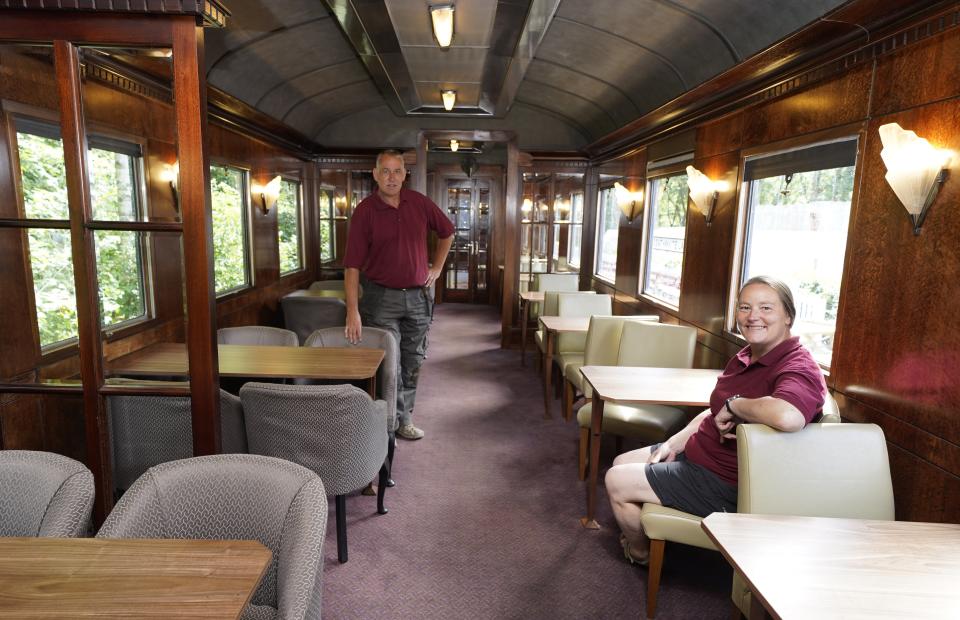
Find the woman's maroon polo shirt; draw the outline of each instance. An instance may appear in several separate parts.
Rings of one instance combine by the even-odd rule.
[[[826,389],[821,369],[810,354],[799,342],[799,337],[792,337],[781,343],[757,361],[750,362],[750,346],[745,347],[730,360],[719,378],[710,400],[711,415],[705,418],[696,432],[688,441],[684,451],[687,459],[704,467],[731,485],[738,484],[736,440],[731,439],[722,440],[713,418],[724,406],[726,399],[737,394],[746,398],[770,396],[784,400],[795,406],[809,423],[822,408]]]
[[[355,210],[351,219],[344,264],[348,268],[359,268],[367,279],[389,288],[411,288],[423,286],[428,277],[428,263],[426,237],[428,229],[435,231],[440,238],[447,238],[455,232],[452,223],[433,201],[418,192],[401,188],[399,207],[395,208],[384,202],[376,191],[361,202]]]

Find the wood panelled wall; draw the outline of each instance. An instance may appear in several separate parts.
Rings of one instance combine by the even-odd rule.
[[[862,63],[840,75],[701,124],[697,129],[695,166],[712,178],[728,180],[732,189],[721,195],[711,227],[691,204],[688,211],[681,298],[677,312],[653,304],[637,296],[643,218],[620,226],[615,286],[593,279],[595,289],[616,293],[617,313],[659,313],[664,321],[691,325],[699,328],[698,366],[721,367],[740,346],[724,329],[740,199],[738,177],[744,152],[842,127],[861,138],[832,368],[827,381],[848,421],[878,423],[887,435],[898,519],[960,523],[960,330],[956,321],[960,300],[960,173],[960,157],[954,157],[950,174],[919,235],[914,237],[908,216],[884,179],[878,126],[893,121],[936,144],[960,154],[960,28],[954,28]],[[600,169],[626,175],[645,168],[645,145],[639,145],[635,153]]]
[[[251,204],[249,215],[254,286],[217,299],[218,327],[252,324],[283,325],[277,299],[288,291],[305,287],[315,279],[317,258],[315,166],[270,145],[209,122],[208,135],[211,162],[235,164],[250,171],[250,182],[266,181],[278,174],[302,181],[303,215],[304,271],[279,277],[276,208],[265,215]],[[29,381],[75,376],[79,369],[77,346],[42,355],[34,319],[33,294],[22,232],[10,228],[0,231],[0,290],[4,291],[0,315],[0,375],[5,380]],[[172,105],[90,81],[85,86],[85,110],[87,121],[99,131],[111,131],[143,142],[147,205],[152,220],[176,218],[170,187],[159,178],[162,165],[176,161],[175,122]],[[49,450],[84,460],[82,402],[80,398],[5,394],[0,395],[0,442],[3,448]],[[17,55],[10,46],[0,48],[2,114],[0,118],[0,217],[16,217],[20,200],[11,155],[10,110],[55,118],[56,88],[52,67],[40,60]],[[150,249],[154,313],[150,319],[109,336],[103,354],[110,359],[159,341],[184,341],[182,257],[179,234],[154,235]]]

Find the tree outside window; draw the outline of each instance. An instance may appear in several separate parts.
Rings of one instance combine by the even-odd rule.
[[[688,197],[687,174],[681,174],[651,179],[649,183],[649,206],[647,210],[645,256],[642,293],[674,307],[679,305],[686,225],[686,218]]]
[[[278,227],[278,242],[280,271],[281,275],[291,273],[302,269],[301,234],[301,207],[300,186],[299,182],[282,179],[279,196],[276,204]]]
[[[598,221],[596,243],[596,264],[595,275],[600,278],[611,282],[615,281],[616,273],[617,249],[621,213],[616,202],[614,189],[610,187],[600,191],[598,201]]]
[[[210,169],[215,288],[218,295],[249,286],[249,253],[247,239],[247,228],[246,173],[239,169],[226,166],[212,165]]]

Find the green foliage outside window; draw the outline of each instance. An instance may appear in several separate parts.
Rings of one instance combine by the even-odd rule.
[[[210,166],[212,209],[212,226],[214,254],[215,289],[218,294],[245,286],[249,283],[248,270],[248,253],[246,239],[246,227],[244,191],[244,173],[240,170],[223,166]]]
[[[302,268],[300,245],[300,183],[282,179],[279,196],[276,204],[278,227],[278,241],[280,273],[284,274],[296,271]]]
[[[334,239],[333,216],[333,194],[332,190],[321,190],[319,193],[319,222],[320,258],[321,262],[326,262],[331,261],[335,258],[333,246]]]

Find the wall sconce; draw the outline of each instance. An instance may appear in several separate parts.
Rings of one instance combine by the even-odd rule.
[[[570,204],[568,200],[560,199],[556,199],[554,209],[558,216],[556,221],[559,222],[566,221],[569,216],[570,208]]]
[[[692,166],[686,166],[690,198],[705,217],[707,226],[711,225],[716,205],[718,200],[719,192],[728,190],[729,185],[724,181],[714,181]]]
[[[455,139],[451,139],[450,142],[450,148],[451,152],[457,152],[459,147],[459,141]]]
[[[337,212],[337,218],[346,218],[347,208],[347,202],[346,197],[342,194],[337,194],[334,198],[334,206]]]
[[[529,222],[529,218],[533,207],[532,200],[529,198],[524,198],[520,209],[522,214],[522,221]]]
[[[281,177],[278,175],[265,185],[253,184],[252,191],[256,203],[259,199],[259,206],[265,216],[275,204],[279,196],[281,185]]]
[[[433,29],[438,45],[442,48],[446,48],[450,46],[454,32],[454,5],[449,4],[445,5],[429,6]]]
[[[456,90],[441,90],[441,94],[443,106],[446,111],[452,111],[455,105],[456,101]]]
[[[173,205],[176,212],[180,213],[180,203],[178,187],[179,169],[179,163],[175,162],[172,164],[164,164],[160,172],[160,181],[168,183],[172,193]]]
[[[635,218],[639,215],[643,207],[643,190],[632,192],[618,182],[614,183],[615,197],[617,205],[626,218],[628,223],[632,223]]]
[[[909,214],[914,226],[914,234],[919,235],[922,224],[946,177],[946,169],[952,157],[952,152],[944,149],[936,149],[925,139],[919,137],[912,131],[903,129],[896,123],[890,123],[878,127],[883,147],[881,157],[887,169],[885,177],[888,183]]]

